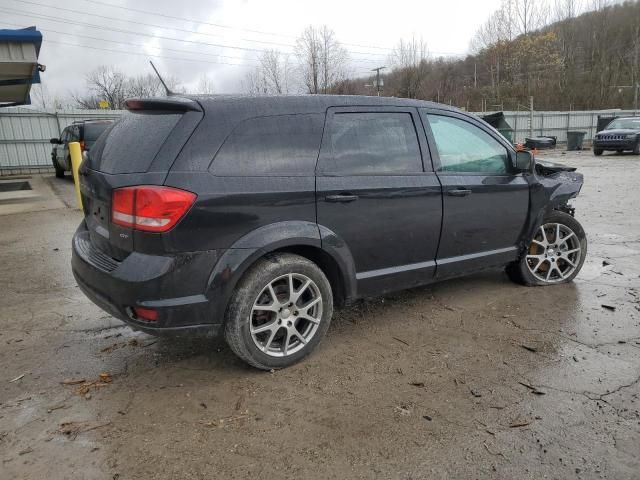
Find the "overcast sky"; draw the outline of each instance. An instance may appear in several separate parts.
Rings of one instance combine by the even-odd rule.
[[[499,5],[500,0],[396,0],[388,2],[341,0],[93,0],[0,0],[0,28],[15,28],[34,25],[42,31],[44,38],[39,61],[48,67],[42,78],[49,91],[65,97],[68,91],[83,90],[85,74],[101,65],[114,65],[127,74],[143,74],[151,72],[147,60],[151,58],[163,74],[176,77],[187,90],[193,89],[204,74],[208,77],[217,93],[241,92],[241,80],[255,64],[260,50],[275,48],[285,52],[291,52],[296,38],[307,25],[329,25],[348,50],[352,60],[350,69],[354,75],[365,75],[371,68],[388,64],[388,54],[400,38],[423,37],[432,56],[464,54],[475,31]]]

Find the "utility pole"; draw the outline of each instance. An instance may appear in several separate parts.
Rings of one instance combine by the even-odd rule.
[[[533,122],[534,102],[534,97],[530,95],[529,100],[529,104],[530,102],[529,109],[529,133],[530,137],[533,137]]]
[[[378,67],[371,70],[376,72],[376,81],[375,83],[377,92],[377,96],[380,96],[383,84],[380,75],[380,70],[384,69],[387,67],[383,66],[382,67]]]
[[[477,87],[477,63],[474,63],[474,89],[478,88]]]

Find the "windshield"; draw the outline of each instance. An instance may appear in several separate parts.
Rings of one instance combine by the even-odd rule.
[[[615,119],[607,125],[606,130],[614,129],[640,129],[640,117],[635,118],[621,118]]]

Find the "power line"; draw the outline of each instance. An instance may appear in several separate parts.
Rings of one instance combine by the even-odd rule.
[[[80,37],[104,42],[120,44],[130,46],[145,48],[149,47],[148,45],[125,42],[107,39],[86,35],[79,34],[75,33],[63,32],[47,28],[39,28],[40,31],[76,37]],[[248,58],[242,57],[225,55],[221,54],[207,53],[189,50],[174,49],[165,47],[151,47],[154,48],[159,48],[163,50],[180,53],[184,53],[198,55],[212,56],[216,57],[240,60],[246,61]],[[17,27],[22,27],[23,25],[2,21],[6,25]],[[257,66],[257,63],[252,65]],[[51,40],[47,40],[47,42]]]
[[[214,33],[200,32],[193,30],[185,29],[173,26],[169,27],[162,25],[151,23],[147,23],[104,15],[98,14],[94,12],[90,13],[80,10],[67,8],[40,3],[27,0],[13,0],[13,1],[31,5],[38,6],[71,13],[83,15],[88,15],[95,18],[100,18],[108,20],[124,22],[129,23],[168,30],[172,30],[186,33],[203,35],[217,37],[224,37],[224,35]],[[250,42],[280,46],[292,46],[289,44],[275,42],[246,39],[243,38],[239,40]]]
[[[187,22],[211,26],[219,28],[235,30],[265,35],[276,36],[295,39],[297,36],[259,30],[255,30],[238,27],[216,23],[202,21],[188,18],[169,15],[157,12],[118,5],[113,4],[96,0],[82,0],[86,2],[113,8],[117,8],[128,11],[153,15],[173,20],[179,20]],[[354,46],[360,48],[367,48],[389,51],[393,50],[391,48],[369,45],[343,43],[343,45],[350,46]],[[25,0],[24,3],[36,3],[34,2],[28,2]],[[18,1],[24,1],[22,0],[15,0]]]
[[[202,32],[171,26],[170,27],[152,23],[147,23],[139,21],[130,20],[94,13],[88,13],[85,11],[74,9],[60,7],[27,0],[13,0],[13,1],[52,9],[59,11],[69,12],[74,14],[87,15],[94,17],[113,21],[117,21],[167,30],[172,30],[192,34],[219,37],[225,37],[220,34]],[[242,38],[241,41],[266,45],[269,45],[292,48],[296,46],[294,44]],[[385,56],[389,54],[383,53],[369,52],[349,51],[349,53],[356,55],[368,55]],[[34,15],[39,15],[46,16],[46,15],[33,12],[25,12]],[[12,13],[25,15],[21,12],[16,13],[15,9]],[[153,12],[143,11],[143,13],[154,14]],[[131,9],[134,11],[140,11],[137,9]],[[71,21],[78,21],[76,20],[64,19]],[[174,20],[181,18],[173,17]],[[128,7],[121,7],[129,10]]]
[[[284,37],[291,38],[295,38],[295,36],[263,31],[230,26],[216,23],[206,22],[187,18],[168,15],[157,12],[152,12],[150,11],[117,5],[105,2],[101,2],[96,0],[83,0],[86,2],[109,7],[140,13],[149,14],[173,20],[181,20],[187,22],[207,25],[219,28],[236,30],[259,34]]]
[[[10,14],[27,17],[32,17],[56,23],[60,23],[101,29],[111,33],[115,32],[158,39],[188,43],[198,45],[202,45],[240,50],[248,52],[264,53],[265,49],[260,49],[230,45],[206,42],[177,38],[151,34],[142,32],[103,26],[102,25],[92,24],[80,21],[40,14],[31,13],[27,14],[2,7],[0,7],[0,11],[4,11]],[[351,59],[353,63],[370,62],[376,62],[378,60],[362,58]],[[100,39],[99,40],[109,41],[111,40]],[[293,52],[283,52],[291,54]]]
[[[127,55],[132,55],[157,58],[168,59],[182,61],[223,65],[254,68],[256,65],[241,64],[222,62],[218,62],[206,60],[183,58],[152,54],[110,49],[99,47],[75,44],[71,43],[52,40],[48,40],[49,43],[52,43],[70,46],[104,51],[117,53]]]

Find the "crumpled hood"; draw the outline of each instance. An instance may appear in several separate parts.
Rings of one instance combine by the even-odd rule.
[[[545,160],[535,159],[536,170],[543,175],[549,175],[554,173],[563,172],[574,172],[578,169],[576,167],[572,167],[562,164]]]

